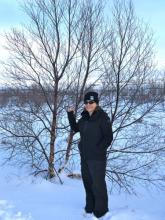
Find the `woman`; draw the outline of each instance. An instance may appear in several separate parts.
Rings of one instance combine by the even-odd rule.
[[[94,216],[102,220],[105,219],[109,219],[110,214],[108,207],[108,198],[106,184],[105,180],[106,162],[107,161],[106,154],[108,146],[110,145],[113,139],[113,135],[112,128],[109,116],[107,114],[99,105],[98,93],[92,91],[85,94],[84,99],[84,109],[81,114],[82,117],[76,123],[74,112],[74,108],[70,107],[67,111],[69,121],[71,128],[75,133],[80,131],[80,141],[78,145],[81,161],[81,170],[82,178],[86,194],[86,204],[84,208],[85,216]]]

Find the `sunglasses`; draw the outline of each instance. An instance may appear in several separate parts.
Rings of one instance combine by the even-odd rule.
[[[90,100],[92,101],[85,101],[84,103],[85,105],[90,104],[92,104],[96,102],[94,101]]]

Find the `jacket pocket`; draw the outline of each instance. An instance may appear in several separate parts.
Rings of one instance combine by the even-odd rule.
[[[97,154],[104,155],[106,153],[106,149],[104,145],[103,147],[103,144],[99,143],[101,144],[97,144],[95,148]]]

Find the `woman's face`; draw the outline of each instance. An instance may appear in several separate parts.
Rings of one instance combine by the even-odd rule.
[[[95,109],[97,105],[97,103],[95,102],[91,103],[90,101],[88,104],[88,101],[85,105],[85,109],[89,112],[93,112]]]

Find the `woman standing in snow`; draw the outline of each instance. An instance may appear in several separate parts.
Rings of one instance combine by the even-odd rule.
[[[76,122],[74,113],[75,109],[71,106],[67,111],[68,117],[71,128],[75,133],[80,131],[80,141],[78,145],[81,161],[81,170],[82,178],[86,194],[86,204],[84,208],[84,215],[88,217],[89,216],[94,216],[102,220],[109,219],[108,199],[107,190],[105,179],[106,163],[107,161],[106,154],[108,146],[110,145],[113,139],[113,134],[110,119],[107,113],[99,106],[98,93],[93,91],[92,91],[85,94],[84,99],[84,109],[81,114],[82,117]]]

